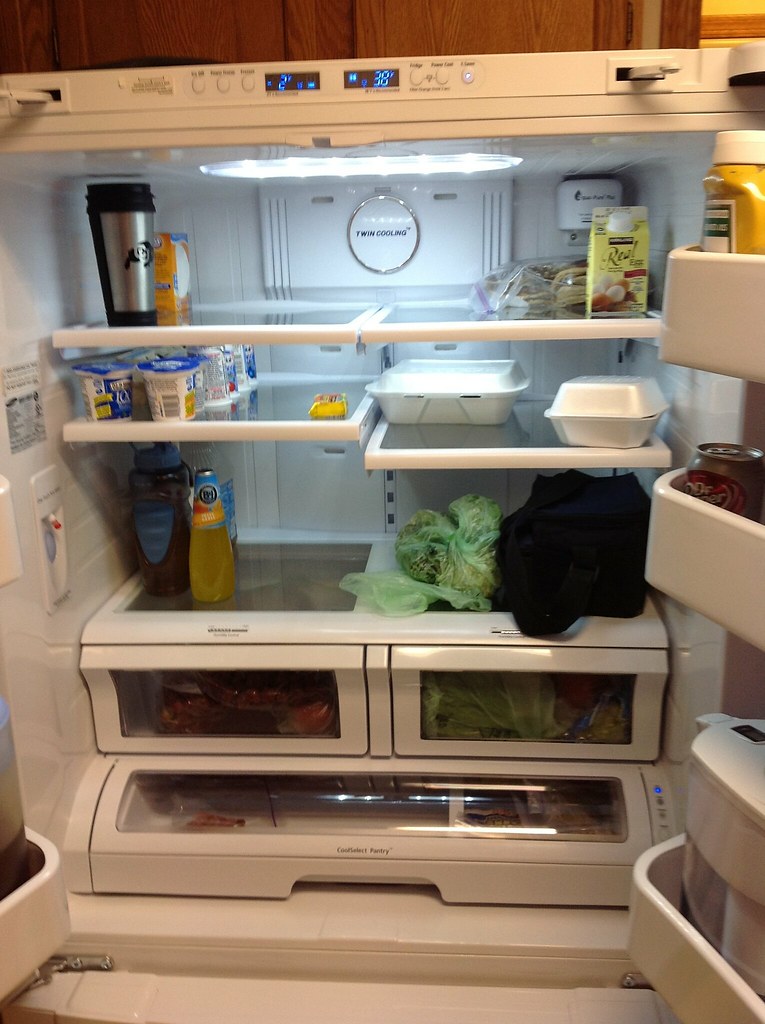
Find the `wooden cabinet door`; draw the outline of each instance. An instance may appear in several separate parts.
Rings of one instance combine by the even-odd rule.
[[[120,0],[116,4],[98,0],[54,0],[55,21],[60,69],[84,68],[126,63],[199,62],[224,63],[284,59],[285,54],[282,0],[252,0],[221,4],[219,0],[189,0],[185,3],[168,5],[152,0]]]
[[[284,0],[286,59],[298,61],[322,59],[338,59],[354,57],[354,35],[353,0]]]
[[[408,56],[464,53],[474,54],[505,52],[544,52],[620,48],[640,46],[639,23],[643,0],[480,0],[376,0],[354,0],[357,57]]]

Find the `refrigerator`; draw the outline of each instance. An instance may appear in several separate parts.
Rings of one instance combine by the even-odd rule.
[[[760,719],[762,525],[693,500],[682,489],[686,464],[701,441],[762,443],[760,257],[700,252],[704,179],[719,131],[765,128],[765,48],[457,56],[288,64],[128,68],[0,77],[0,368],[6,413],[0,426],[0,694],[8,703],[31,876],[3,899],[3,1021],[303,1020],[618,1021],[705,1024],[730,1010],[742,1021],[765,1021],[761,998],[683,918],[676,875],[683,848],[690,748],[702,716]],[[556,637],[525,637],[507,612],[435,608],[397,616],[339,586],[349,573],[370,577],[395,569],[395,538],[421,509],[444,515],[460,497],[479,495],[508,515],[524,502],[535,476],[573,468],[596,474],[635,472],[652,501],[645,612],[633,619],[586,618]],[[202,444],[235,491],[237,592],[218,606],[147,595],[137,571],[128,481],[136,447],[171,441],[190,464]],[[155,201],[154,231],[187,238],[188,324],[107,327],[85,197],[89,184],[147,182]],[[74,365],[221,345],[253,350],[257,378],[192,419],[152,419],[135,395],[132,420],[88,419]],[[647,314],[599,318],[551,299],[547,269],[584,270],[596,204],[646,208],[650,234]],[[562,384],[580,376],[655,380],[668,406],[645,443],[630,448],[561,442],[546,414]],[[518,370],[512,412],[499,422],[426,415],[435,376],[500,361]],[[500,688],[533,722],[526,731],[472,732],[429,710],[450,696],[485,710]],[[605,706],[620,720],[602,731],[556,733],[549,721],[586,683],[588,722]],[[379,382],[413,362],[424,376],[411,418],[383,408]],[[486,307],[487,289],[519,269],[542,282],[542,313],[528,296]],[[310,415],[328,394],[348,403],[341,418]]]

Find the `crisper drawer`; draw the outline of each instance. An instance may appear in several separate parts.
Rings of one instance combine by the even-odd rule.
[[[389,715],[387,671],[370,667],[368,691],[363,646],[273,646],[169,645],[165,646],[87,646],[82,649],[81,668],[91,694],[99,749],[106,752],[136,752],[364,754],[369,746],[367,723],[369,694],[381,707],[380,715]]]
[[[347,882],[428,884],[437,887],[444,901],[562,905],[627,906],[633,860],[653,842],[649,792],[657,787],[659,778],[652,766],[573,764],[559,767],[519,762],[510,771],[492,773],[471,764],[469,773],[439,761],[425,774],[420,761],[402,761],[384,771],[369,762],[323,760],[321,771],[312,770],[299,758],[287,764],[263,758],[131,757],[97,761],[83,783],[76,803],[84,813],[70,827],[65,849],[67,877],[74,891],[287,898],[297,882]]]
[[[442,756],[561,758],[650,761],[656,758],[659,748],[662,699],[667,676],[667,654],[661,650],[556,648],[424,647],[396,646],[391,653],[394,719],[394,746],[397,753]]]

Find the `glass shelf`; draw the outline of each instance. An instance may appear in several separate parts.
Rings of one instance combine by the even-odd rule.
[[[365,391],[365,385],[372,377],[337,377],[330,381],[313,375],[287,374],[264,374],[258,378],[257,389],[241,394],[236,402],[207,406],[202,418],[191,420],[150,420],[147,408],[135,408],[133,420],[93,421],[83,417],[66,423],[62,429],[65,442],[139,442],[160,441],[187,442],[203,440],[252,441],[354,441],[364,446],[379,415],[378,405]],[[327,392],[344,392],[348,398],[349,414],[345,419],[311,419],[309,413],[315,394]]]
[[[454,425],[426,424],[420,425],[390,424],[382,417],[372,433],[365,451],[366,469],[519,468],[635,468],[642,467],[665,468],[671,466],[671,451],[660,438],[654,434],[643,446],[628,449],[567,446],[560,442],[551,423],[543,414],[552,402],[520,400],[515,404],[509,420],[499,425]]]

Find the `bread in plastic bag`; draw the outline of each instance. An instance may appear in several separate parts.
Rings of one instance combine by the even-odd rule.
[[[474,310],[484,316],[491,316],[501,319],[560,319],[583,318],[586,314],[586,292],[587,260],[561,257],[512,262],[496,268],[473,286],[471,304]]]

